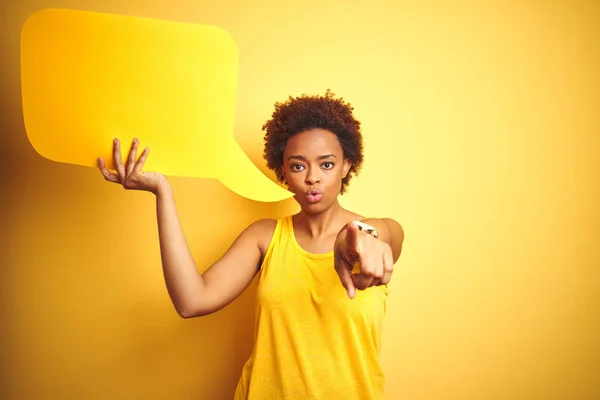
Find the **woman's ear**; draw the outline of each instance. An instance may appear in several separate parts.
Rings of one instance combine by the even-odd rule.
[[[283,165],[279,167],[279,170],[283,178],[285,184],[286,183],[287,185],[287,181],[286,172],[283,166]]]
[[[352,166],[352,163],[350,159],[346,158],[344,161],[343,168],[343,177],[344,179],[347,175],[349,171]]]

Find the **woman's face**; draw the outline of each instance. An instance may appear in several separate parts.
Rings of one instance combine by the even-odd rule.
[[[351,163],[343,157],[343,151],[336,135],[329,131],[321,129],[315,129],[299,133],[288,139],[283,154],[283,163],[281,170],[290,190],[295,194],[295,198],[303,209],[312,212],[318,212],[326,209],[336,201],[341,189],[342,181],[351,167]]]

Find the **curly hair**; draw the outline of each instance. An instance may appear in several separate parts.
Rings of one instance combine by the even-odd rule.
[[[267,162],[267,166],[275,172],[278,181],[284,183],[284,178],[279,168],[283,165],[283,152],[288,139],[298,133],[313,129],[322,129],[330,131],[336,135],[343,150],[344,158],[348,158],[352,164],[348,174],[343,178],[340,193],[344,193],[353,175],[357,175],[361,168],[363,160],[363,144],[359,121],[355,119],[352,113],[353,107],[341,97],[337,99],[331,90],[327,89],[325,96],[304,94],[295,98],[291,96],[284,102],[276,102],[272,118],[263,125],[262,130],[266,132],[264,138],[265,146],[263,155]]]

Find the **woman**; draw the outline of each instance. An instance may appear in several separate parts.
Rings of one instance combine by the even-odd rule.
[[[114,140],[114,160],[117,173],[109,173],[103,160],[99,158],[99,168],[106,180],[123,185],[127,189],[146,190],[156,195],[158,225],[163,271],[169,295],[179,315],[184,318],[203,316],[220,310],[239,296],[259,273],[254,349],[242,372],[235,395],[235,399],[383,399],[384,379],[379,363],[380,331],[386,305],[387,285],[402,248],[405,233],[397,222],[388,218],[366,218],[341,207],[337,197],[345,192],[351,179],[360,169],[363,159],[360,123],[352,115],[353,107],[329,91],[323,96],[301,96],[276,104],[272,118],[263,127],[265,134],[265,159],[279,181],[285,183],[301,207],[300,213],[277,220],[263,218],[251,224],[239,235],[224,255],[202,274],[198,272],[183,234],[168,180],[161,174],[142,170],[150,149],[145,148],[137,161],[138,139],[133,141],[125,166],[122,161],[119,139]]]

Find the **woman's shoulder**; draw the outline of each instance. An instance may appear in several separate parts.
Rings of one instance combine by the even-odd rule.
[[[345,210],[344,218],[345,222],[350,222],[354,220],[358,220],[359,221],[365,219],[365,216],[362,215],[349,210]]]
[[[257,240],[262,253],[264,254],[268,248],[276,229],[278,222],[282,219],[268,218],[262,218],[255,221],[247,228]]]
[[[260,236],[269,236],[269,240],[272,235],[277,225],[278,220],[273,218],[262,218],[255,221],[248,226],[247,230],[251,230],[253,235]]]

